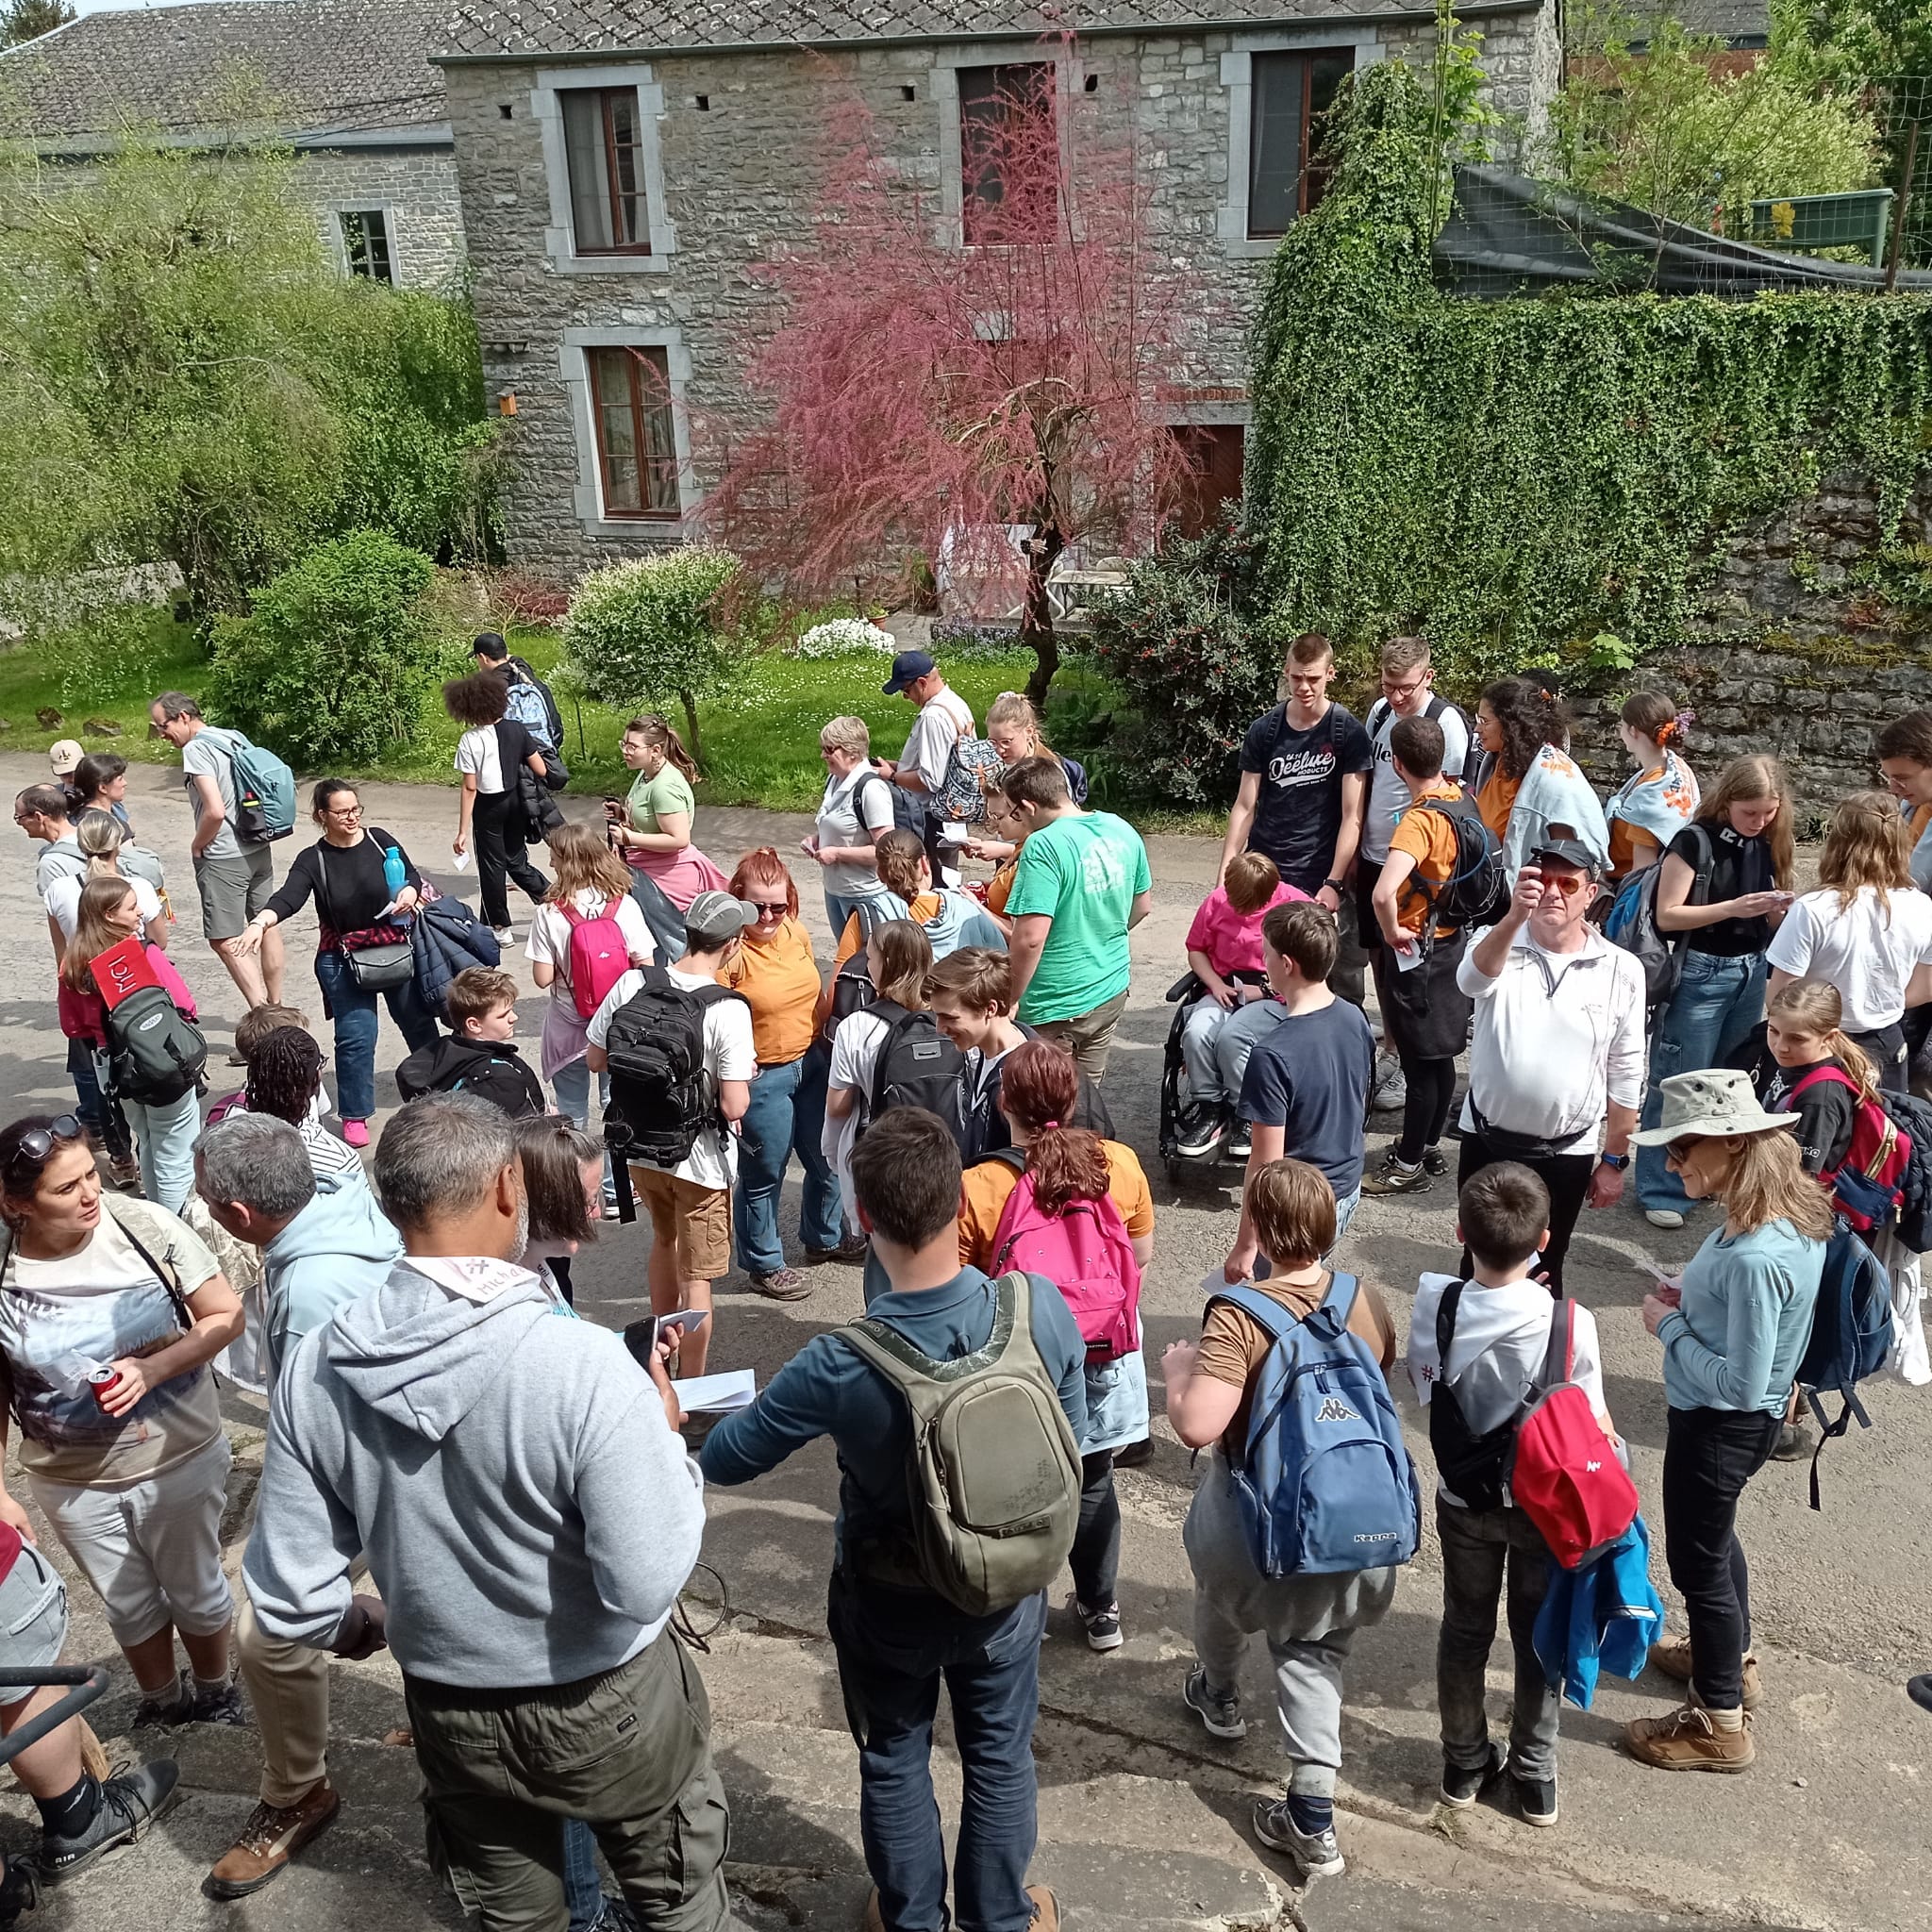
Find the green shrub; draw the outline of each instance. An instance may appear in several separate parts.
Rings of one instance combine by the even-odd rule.
[[[440,673],[441,649],[423,600],[435,574],[429,558],[380,533],[363,529],[316,547],[256,595],[251,617],[219,621],[209,697],[215,715],[310,769],[333,763],[349,768],[379,758],[393,742],[411,737],[429,688]]]
[[[722,691],[745,655],[732,621],[731,601],[741,588],[739,560],[727,550],[709,546],[687,546],[592,572],[578,586],[563,625],[564,657],[584,694],[600,703],[631,709],[678,700],[684,711],[690,750],[702,762],[695,701]]]

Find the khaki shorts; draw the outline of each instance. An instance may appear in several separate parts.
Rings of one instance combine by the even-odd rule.
[[[272,852],[266,845],[256,845],[237,855],[203,856],[192,862],[202,910],[204,937],[211,942],[235,939],[267,904],[275,890]]]
[[[631,1166],[632,1188],[649,1214],[656,1242],[673,1250],[678,1277],[712,1281],[727,1273],[730,1265],[730,1189],[710,1189],[657,1168]]]

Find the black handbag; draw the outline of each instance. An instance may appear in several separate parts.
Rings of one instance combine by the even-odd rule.
[[[413,942],[407,937],[352,947],[335,918],[326,875],[326,857],[318,856],[317,873],[330,926],[336,933],[338,945],[351,977],[358,990],[372,993],[385,993],[413,983],[416,975]]]

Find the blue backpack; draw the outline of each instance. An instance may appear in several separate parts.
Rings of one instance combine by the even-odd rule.
[[[1273,1337],[1273,1346],[1252,1385],[1249,1424],[1243,1452],[1230,1471],[1230,1490],[1254,1565],[1264,1578],[1352,1572],[1409,1562],[1420,1541],[1421,1490],[1381,1369],[1363,1341],[1346,1327],[1359,1285],[1355,1276],[1338,1272],[1321,1307],[1300,1321],[1271,1297],[1250,1286],[1227,1288],[1217,1296],[1244,1311]]]
[[[286,762],[269,749],[255,744],[240,732],[225,732],[236,800],[234,829],[243,844],[268,843],[291,834],[295,824],[295,794],[293,775]]]
[[[1822,1435],[1810,1467],[1810,1507],[1821,1509],[1818,1460],[1826,1441],[1845,1435],[1854,1417],[1863,1428],[1873,1426],[1855,1385],[1883,1369],[1890,1357],[1894,1334],[1889,1273],[1856,1231],[1840,1219],[1826,1247],[1809,1340],[1794,1376],[1817,1418]],[[1826,1420],[1822,1395],[1834,1391],[1841,1397],[1841,1411],[1835,1424]]]

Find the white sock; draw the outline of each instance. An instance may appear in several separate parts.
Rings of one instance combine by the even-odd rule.
[[[1740,1732],[1743,1726],[1743,1713],[1741,1708],[1724,1709],[1707,1708],[1714,1731],[1733,1734]]]

